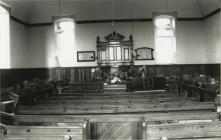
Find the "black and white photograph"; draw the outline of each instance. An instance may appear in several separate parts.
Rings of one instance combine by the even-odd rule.
[[[221,0],[0,0],[0,140],[221,140],[221,19]]]

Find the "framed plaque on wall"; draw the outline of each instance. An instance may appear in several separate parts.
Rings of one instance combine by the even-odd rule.
[[[78,52],[77,53],[77,60],[78,62],[82,62],[95,61],[95,51],[80,51]]]
[[[153,51],[154,49],[147,47],[140,47],[142,48],[135,49],[135,54],[136,52],[135,59],[136,60],[154,60],[153,53]]]

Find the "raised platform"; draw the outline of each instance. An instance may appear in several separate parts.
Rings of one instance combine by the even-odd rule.
[[[126,84],[111,84],[105,85],[104,83],[104,90],[109,91],[120,91],[118,90],[122,91],[126,91],[127,87],[126,88]]]

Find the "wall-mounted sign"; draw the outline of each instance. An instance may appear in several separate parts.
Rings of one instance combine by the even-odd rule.
[[[135,49],[136,54],[135,59],[136,60],[154,60],[153,53],[153,51],[154,49],[146,47],[140,47],[142,48]]]
[[[82,62],[95,61],[95,51],[80,51],[78,52],[77,53],[77,60],[78,62]]]

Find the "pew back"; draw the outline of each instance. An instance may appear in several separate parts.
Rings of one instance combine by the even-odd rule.
[[[203,123],[190,123],[178,124],[180,123],[173,124],[169,124],[151,125],[146,125],[146,140],[159,140],[164,138],[171,139],[205,139],[203,138],[212,139],[217,138],[221,139],[221,122],[207,122]]]
[[[64,140],[64,139],[68,140],[72,139],[73,140],[86,140],[88,137],[88,129],[85,123],[71,123],[71,125],[69,124],[70,125],[44,126],[6,126],[6,132],[3,137],[5,138],[2,140],[11,140],[18,139],[27,140],[25,139],[32,140]]]
[[[103,92],[103,82],[70,82],[68,86],[68,88],[64,89],[63,88],[63,92],[76,93],[90,93],[94,92],[96,93]]]
[[[158,113],[138,114],[128,114],[108,115],[79,115],[29,115],[14,115],[13,118],[15,124],[18,125],[25,125],[42,124],[46,124],[53,125],[58,122],[65,122],[63,123],[70,122],[81,122],[87,118],[92,122],[137,122],[141,120],[143,117],[146,121],[151,122],[172,122],[176,123],[180,121],[193,120],[208,120],[215,121],[219,120],[219,113],[213,112],[196,112],[182,113],[178,113],[172,112],[174,113]]]

